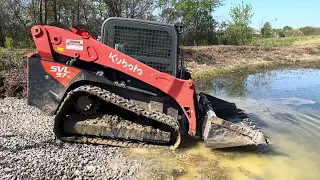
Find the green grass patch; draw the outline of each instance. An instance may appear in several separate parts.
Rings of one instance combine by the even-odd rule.
[[[267,63],[263,63],[254,65],[245,65],[229,68],[214,68],[196,73],[192,75],[192,77],[195,81],[203,79],[206,79],[214,77],[219,77],[232,74],[238,73],[249,72],[253,73],[254,71],[258,71],[262,69],[266,69],[275,63],[273,62],[265,62]]]
[[[320,42],[320,36],[300,36],[298,37],[293,37],[275,38],[253,38],[248,44],[248,45],[255,46],[262,46],[267,48],[274,47],[281,47],[293,45],[295,43],[305,43],[317,41]]]
[[[220,77],[223,77],[235,75],[238,76],[252,74],[260,72],[264,72],[277,69],[286,68],[315,68],[319,69],[320,67],[320,60],[315,60],[313,61],[286,61],[270,62],[266,62],[258,64],[251,64],[240,66],[229,68],[214,68],[196,73],[192,74],[192,78],[195,82],[196,86],[201,88],[203,86],[208,83],[208,80]]]

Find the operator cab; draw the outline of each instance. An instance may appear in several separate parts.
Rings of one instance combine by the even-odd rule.
[[[181,27],[169,24],[143,20],[115,17],[106,19],[102,26],[101,38],[101,42],[143,63],[161,72],[167,73],[177,77],[179,76],[178,69],[179,40],[178,38]]]

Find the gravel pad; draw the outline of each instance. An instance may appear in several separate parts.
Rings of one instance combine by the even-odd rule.
[[[82,179],[86,178],[93,179],[133,179],[141,164],[136,161],[128,160],[119,152],[119,148],[93,145],[64,143],[55,140],[53,133],[53,117],[43,115],[41,111],[35,108],[28,106],[25,99],[7,98],[5,99],[0,99],[0,176],[4,179]]]

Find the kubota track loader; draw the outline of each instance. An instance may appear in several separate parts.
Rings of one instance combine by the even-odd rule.
[[[207,147],[218,148],[252,145],[263,145],[267,143],[264,134],[257,129],[241,110],[237,109],[235,105],[203,93],[196,93],[194,84],[189,73],[185,68],[179,47],[179,40],[180,26],[140,20],[123,18],[109,18],[103,23],[101,33],[101,42],[95,39],[84,29],[76,28],[66,29],[59,26],[49,25],[32,27],[31,32],[38,52],[28,54],[28,104],[39,108],[48,114],[55,116],[54,131],[56,137],[62,141],[99,144],[127,147],[169,147],[173,149],[178,147],[183,137],[190,136],[199,136],[203,138]]]

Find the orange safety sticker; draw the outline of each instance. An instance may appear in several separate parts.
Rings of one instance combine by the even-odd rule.
[[[68,66],[50,61],[46,61],[42,60],[42,64],[46,72],[50,75],[55,79],[60,82],[63,86],[68,86],[69,84],[75,76],[76,76],[82,71],[73,67]]]

